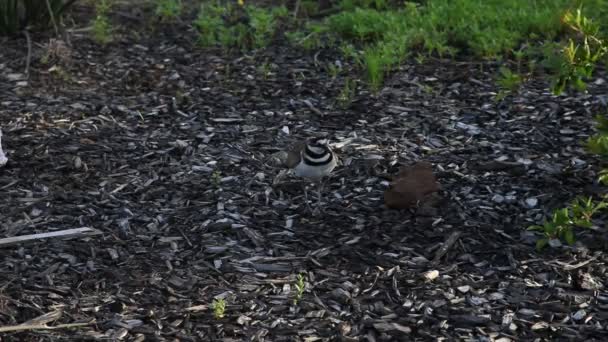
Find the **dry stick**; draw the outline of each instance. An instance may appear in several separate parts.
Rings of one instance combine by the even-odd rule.
[[[25,71],[26,79],[29,80],[29,71],[31,60],[32,47],[31,40],[29,33],[26,28],[23,32],[26,38],[27,46],[27,51],[26,64]]]
[[[29,241],[33,241],[51,238],[70,238],[89,237],[103,233],[96,229],[88,227],[79,228],[48,232],[35,234],[23,235],[16,236],[5,238],[0,238],[0,248],[17,244]]]
[[[32,330],[53,330],[58,329],[78,327],[82,327],[91,325],[95,323],[95,321],[84,323],[79,323],[61,324],[53,326],[41,325],[35,325],[37,324],[32,325],[26,324],[10,326],[0,327],[0,333],[5,332],[17,331]]]
[[[301,0],[297,0],[295,6],[293,14],[293,18],[296,19],[297,19],[297,17],[300,5]]]
[[[49,13],[50,18],[54,28],[56,36],[59,37],[59,33],[57,25],[53,12],[51,5],[49,0],[46,0],[47,9]]]
[[[454,231],[444,242],[441,247],[436,253],[434,258],[431,264],[434,265],[438,264],[440,259],[444,256],[451,247],[459,238],[462,233],[462,232],[458,231]]]
[[[310,100],[305,99],[304,101],[303,99],[303,103],[307,105],[311,111],[312,110],[315,113],[322,117],[324,117],[324,114],[312,104]]]

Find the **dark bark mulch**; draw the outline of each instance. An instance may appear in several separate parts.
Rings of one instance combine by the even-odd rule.
[[[335,102],[347,77],[357,78],[354,66],[341,59],[344,70],[333,80],[326,67],[341,57],[332,51],[304,52],[280,44],[244,56],[196,47],[196,35],[184,24],[155,26],[152,35],[137,16],[128,15],[116,41],[104,47],[93,43],[86,32],[74,31],[66,46],[34,36],[30,79],[22,79],[27,49],[23,38],[4,39],[0,53],[0,124],[9,161],[0,171],[0,230],[2,237],[89,226],[101,230],[103,235],[87,239],[49,240],[0,250],[0,326],[16,325],[50,312],[59,312],[50,325],[91,322],[89,326],[52,330],[30,330],[3,335],[6,340],[110,339],[141,340],[393,341],[436,338],[508,341],[512,340],[607,339],[605,227],[579,233],[576,246],[534,251],[535,235],[524,229],[576,196],[596,194],[597,161],[581,145],[592,132],[592,117],[603,112],[607,87],[601,80],[592,84],[587,95],[553,97],[539,78],[526,83],[519,93],[496,102],[496,65],[429,59],[422,64],[411,62],[390,76],[380,94],[374,96],[360,83],[352,105],[342,108]],[[325,213],[313,217],[304,203],[301,181],[289,176],[272,186],[279,170],[267,162],[269,156],[293,141],[325,132],[338,147],[342,164],[324,187]],[[384,208],[382,197],[389,175],[418,160],[430,160],[441,184],[442,204],[423,211],[397,211]],[[227,303],[225,318],[215,319],[210,305],[219,297]],[[306,290],[296,305],[296,274],[305,274]]]

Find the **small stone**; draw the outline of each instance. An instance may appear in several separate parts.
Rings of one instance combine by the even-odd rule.
[[[492,300],[497,301],[495,300],[500,300],[504,299],[504,294],[503,294],[499,292],[494,292],[489,295],[489,299]]]
[[[476,306],[484,304],[488,302],[488,300],[482,297],[472,296],[473,297],[469,298],[469,301],[471,304]]]
[[[548,245],[553,248],[558,248],[562,246],[562,242],[558,239],[554,238],[555,239],[551,239],[548,241]]]
[[[516,202],[517,198],[517,197],[512,195],[508,195],[506,196],[505,197],[505,202],[508,203],[512,203]]]
[[[586,315],[586,311],[584,310],[579,310],[572,316],[572,318],[577,321],[584,319]]]
[[[532,208],[536,207],[538,203],[538,199],[536,198],[529,198],[525,200],[526,207],[531,209]]]
[[[10,81],[17,81],[21,80],[25,78],[25,76],[24,74],[16,73],[10,73],[5,75],[6,79]]]
[[[524,308],[523,308],[519,310],[518,313],[519,314],[526,316],[532,316],[536,315],[536,311],[530,309]]]
[[[253,319],[249,317],[244,315],[240,315],[237,319],[237,323],[240,325],[244,325]]]
[[[559,131],[561,134],[568,135],[575,134],[576,132],[576,131],[572,129],[566,128],[567,129],[562,129]]]
[[[548,328],[549,326],[550,325],[546,322],[541,321],[534,324],[531,328],[534,331],[539,330],[543,330]]]
[[[505,197],[501,195],[497,194],[496,194],[492,197],[492,201],[496,203],[501,203],[505,201]]]
[[[463,285],[465,286],[461,286],[457,287],[458,291],[460,291],[462,293],[466,293],[470,291],[471,287],[468,285]]]
[[[425,272],[423,275],[424,278],[429,281],[433,281],[435,279],[439,276],[439,271],[437,270],[430,270],[432,271]]]

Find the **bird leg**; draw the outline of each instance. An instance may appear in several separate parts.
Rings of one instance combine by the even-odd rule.
[[[321,194],[323,186],[323,182],[322,180],[318,180],[317,182],[318,188],[317,187],[318,203],[318,207],[321,207],[321,201],[322,199]]]
[[[308,198],[307,189],[307,183],[305,182],[303,183],[304,191],[304,196],[306,205],[308,209],[308,210],[312,212],[312,208],[310,207]]]

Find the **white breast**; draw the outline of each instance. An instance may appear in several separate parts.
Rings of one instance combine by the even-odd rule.
[[[314,179],[318,179],[328,175],[330,173],[331,173],[336,166],[336,159],[334,155],[330,163],[323,165],[309,165],[305,163],[303,157],[300,162],[294,169],[295,175],[301,177]],[[331,157],[328,154],[326,158],[324,159]],[[319,161],[318,159],[314,161]]]

